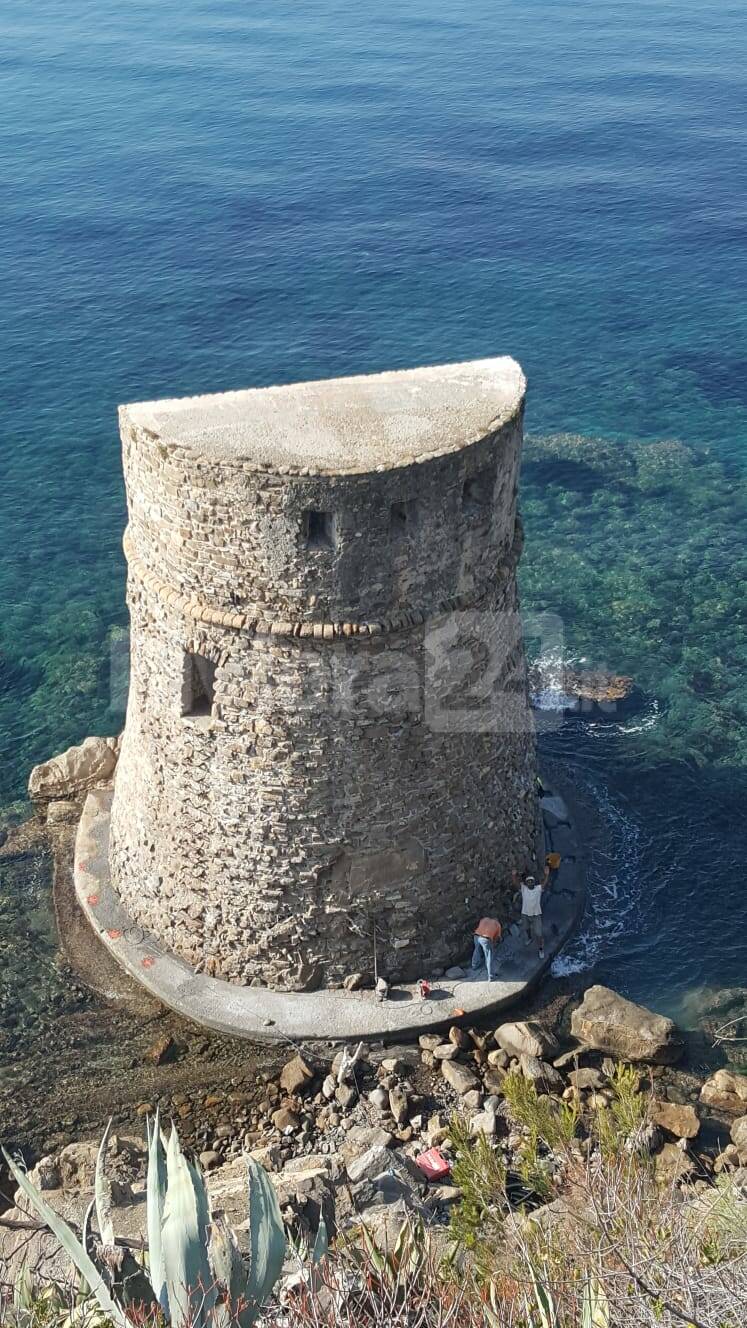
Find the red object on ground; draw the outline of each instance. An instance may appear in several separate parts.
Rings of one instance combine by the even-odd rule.
[[[450,1164],[443,1154],[438,1148],[434,1147],[417,1156],[416,1163],[428,1180],[442,1180],[449,1176],[451,1169]]]

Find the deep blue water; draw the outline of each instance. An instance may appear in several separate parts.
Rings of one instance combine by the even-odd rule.
[[[681,437],[743,469],[747,448],[747,27],[743,6],[714,0],[628,0],[624,3],[475,0],[462,8],[436,0],[385,0],[368,10],[331,0],[304,7],[281,0],[93,4],[6,0],[0,20],[2,230],[0,569],[0,805],[20,795],[28,766],[91,730],[113,731],[121,721],[121,697],[110,703],[107,631],[125,622],[120,541],[124,518],[115,407],[126,401],[510,352],[530,376],[529,426],[535,433],[569,431],[619,440]],[[747,913],[742,877],[747,853],[739,800],[724,814],[724,786],[734,795],[742,775],[682,775],[633,780],[625,770],[622,735],[596,737],[580,725],[553,742],[615,809],[609,849],[622,868],[618,885],[624,940],[599,923],[588,946],[598,973],[642,998],[663,1000],[667,991],[744,981]],[[723,891],[729,890],[729,928],[722,927]]]

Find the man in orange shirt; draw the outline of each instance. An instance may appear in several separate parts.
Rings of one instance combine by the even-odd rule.
[[[502,931],[500,922],[495,918],[484,917],[479,921],[474,933],[474,947],[472,961],[472,970],[478,970],[484,961],[487,970],[488,980],[493,981],[497,977],[496,953],[496,948],[501,939]]]

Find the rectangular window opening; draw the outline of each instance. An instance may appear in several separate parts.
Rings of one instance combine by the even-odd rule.
[[[390,533],[395,540],[402,539],[412,532],[415,523],[416,507],[414,500],[392,503],[390,510]]]
[[[187,652],[184,658],[183,690],[182,695],[182,716],[187,717],[205,717],[211,715],[215,699],[215,685],[216,663],[200,654]]]
[[[493,473],[489,468],[485,468],[466,480],[463,487],[462,500],[462,507],[465,514],[470,517],[486,517],[492,509],[494,481]]]
[[[334,513],[310,510],[304,514],[304,534],[309,548],[330,549],[335,547],[335,532]]]

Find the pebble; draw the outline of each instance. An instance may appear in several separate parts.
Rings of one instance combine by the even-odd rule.
[[[391,1114],[397,1124],[402,1126],[406,1121],[409,1113],[409,1109],[407,1095],[403,1088],[399,1086],[395,1086],[389,1090],[388,1098]]]
[[[450,1042],[440,1044],[433,1049],[432,1055],[436,1061],[451,1061],[456,1059],[459,1054],[459,1047]]]

